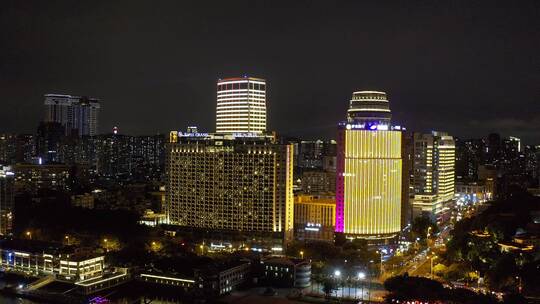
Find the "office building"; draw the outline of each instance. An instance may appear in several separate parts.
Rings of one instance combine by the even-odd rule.
[[[336,204],[335,197],[331,196],[298,195],[294,197],[294,216],[295,238],[302,240],[311,239],[331,241],[333,240],[335,228],[335,220]]]
[[[455,143],[453,137],[443,132],[433,132],[429,134],[414,133],[414,160],[413,164],[414,180],[414,195],[413,210],[414,216],[426,215],[437,221],[444,221],[449,214],[449,210],[454,199],[455,189]]]
[[[16,156],[17,136],[13,134],[0,134],[0,163],[3,164],[11,164],[15,162]]]
[[[36,143],[35,136],[31,134],[0,134],[0,163],[9,165],[22,162],[32,162],[36,155]]]
[[[14,174],[10,166],[1,166],[0,164],[0,235],[7,235],[11,233],[12,229],[13,218],[14,196]]]
[[[94,142],[96,162],[96,171],[99,176],[117,179],[124,179],[129,178],[133,168],[133,137],[131,136],[118,134],[109,134],[105,135],[100,135],[94,138]]]
[[[334,140],[327,141],[319,140],[310,141],[302,140],[296,145],[297,149],[297,161],[296,165],[301,169],[322,169],[335,172],[336,143]]]
[[[335,194],[336,184],[336,176],[335,172],[329,172],[321,170],[311,170],[302,172],[301,181],[301,189],[304,194]]]
[[[461,180],[465,182],[473,182],[478,180],[478,167],[484,163],[486,146],[485,144],[485,140],[481,139],[475,139],[463,140],[455,138],[456,150],[456,180]]]
[[[93,136],[98,134],[98,116],[101,105],[100,104],[100,99],[77,96],[54,94],[47,94],[44,96],[45,112],[44,122],[56,122],[61,124],[65,129],[65,135],[76,135],[81,136],[86,135]]]
[[[291,259],[283,257],[271,257],[260,262],[263,267],[265,283],[276,287],[299,288],[305,288],[311,286],[311,262],[301,259]]]
[[[17,164],[12,166],[15,177],[14,184],[16,193],[24,191],[31,193],[35,193],[41,189],[47,189],[63,191],[70,189],[71,183],[71,171],[70,166],[59,164],[45,164],[41,165],[37,164]]]
[[[247,77],[241,78],[230,78],[218,80],[217,85],[216,131],[216,133],[222,134],[243,133],[251,133],[260,134],[266,132],[266,81],[263,79]]]
[[[158,272],[154,267],[154,271],[144,271],[138,275],[138,280],[150,284],[175,288],[182,292],[194,292],[207,295],[218,296],[229,293],[237,289],[252,278],[253,267],[252,262],[246,259],[233,259],[222,261],[208,261],[205,266],[191,269],[190,274],[183,274],[180,272],[172,273]]]
[[[40,158],[42,163],[59,163],[64,161],[61,158],[62,153],[60,151],[63,145],[64,138],[65,134],[65,129],[60,123],[56,122],[41,122],[37,129],[36,143],[36,147],[37,157]]]
[[[286,239],[291,239],[293,228],[293,196],[292,192],[293,156],[292,145],[278,143],[274,137],[253,137],[252,133],[232,135],[198,133],[194,135],[173,131],[170,137],[172,141],[167,148],[167,178],[166,191],[168,214],[170,224],[188,227],[217,230],[274,233],[280,234]]]
[[[353,93],[348,112],[348,121],[338,125],[337,153],[336,212],[336,231],[353,238],[362,238],[376,242],[393,241],[401,229],[402,191],[402,134],[401,127],[390,125],[391,113],[385,92],[371,91],[360,91]]]
[[[150,136],[137,136],[133,137],[132,146],[133,155],[132,157],[133,169],[132,173],[136,179],[148,180],[155,179],[159,179],[163,173],[165,161],[165,149],[166,137],[162,135],[152,135]]]

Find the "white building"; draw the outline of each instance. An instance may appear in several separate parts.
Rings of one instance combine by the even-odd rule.
[[[243,78],[230,78],[218,80],[217,85],[216,131],[216,133],[256,133],[258,134],[266,132],[266,83],[264,79],[245,77]]]
[[[44,104],[46,108],[44,122],[59,122],[65,129],[66,136],[75,133],[80,136],[85,135],[93,136],[98,134],[98,115],[100,107],[100,102],[98,99],[79,96],[52,94],[46,94],[45,96]]]

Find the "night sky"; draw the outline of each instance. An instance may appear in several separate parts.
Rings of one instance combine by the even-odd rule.
[[[527,143],[540,145],[540,1],[219,1],[1,1],[0,10],[0,132],[34,132],[43,114],[43,93],[56,93],[93,96],[103,99],[99,131],[106,133],[116,124],[124,134],[157,134],[194,124],[204,131],[215,131],[215,83],[218,78],[246,75],[268,79],[268,128],[283,134],[311,138],[335,138],[337,122],[344,119],[352,91],[364,89],[382,90],[388,92],[395,122],[417,131],[442,130],[463,138],[484,136],[493,131],[520,137]]]

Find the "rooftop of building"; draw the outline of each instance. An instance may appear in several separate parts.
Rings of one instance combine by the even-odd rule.
[[[65,258],[67,258],[72,261],[83,261],[92,258],[98,257],[100,255],[95,254],[93,248],[87,247],[66,246],[60,243],[35,240],[19,239],[2,239],[0,242],[0,249],[5,250],[9,250],[22,252],[32,254],[42,254],[61,255]]]
[[[294,203],[300,203],[313,204],[318,205],[316,204],[325,205],[335,205],[336,202],[335,197],[335,193],[334,196],[324,195],[299,194],[294,196]]]
[[[224,134],[220,133],[187,133],[179,131],[170,131],[170,142],[174,142],[179,143],[185,143],[198,142],[208,144],[218,141],[224,144],[239,143],[267,143],[274,142],[278,139],[275,134],[265,133],[245,132],[247,133],[228,133]]]
[[[35,169],[33,168],[40,169],[52,169],[50,168],[59,169],[63,169],[67,170],[70,169],[70,166],[65,164],[59,163],[49,163],[43,164],[23,163],[18,163],[14,165],[13,166],[13,170],[22,169]]]
[[[355,91],[354,90],[353,95],[360,95],[364,94],[369,95],[369,94],[380,95],[385,95],[386,97],[386,92],[381,91],[369,90],[358,90],[360,91]]]
[[[218,79],[218,84],[227,82],[236,81],[255,81],[266,82],[266,80],[265,79],[252,77],[245,76],[243,77],[234,77]]]
[[[60,243],[47,242],[35,240],[17,239],[2,239],[0,242],[0,248],[3,250],[10,250],[19,251],[27,253],[38,254],[46,253],[55,254],[59,253],[63,250],[64,246]]]
[[[307,260],[295,258],[290,258],[279,256],[273,256],[275,257],[270,257],[263,260],[262,263],[267,264],[276,264],[283,265],[296,266],[309,263]]]
[[[247,259],[242,258],[238,259],[234,258],[233,259],[215,260],[215,261],[197,269],[199,272],[206,273],[213,273],[226,271],[243,265],[250,264],[251,264],[251,261]]]
[[[92,97],[82,96],[73,95],[65,94],[58,94],[51,93],[47,94],[44,94],[44,97],[61,98],[77,99],[78,100],[96,102],[100,102],[100,99]]]

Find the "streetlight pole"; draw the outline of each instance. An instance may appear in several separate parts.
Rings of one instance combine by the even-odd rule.
[[[380,277],[382,280],[383,272],[383,254],[382,250],[377,250],[379,251],[375,251],[380,254]]]
[[[429,260],[431,260],[430,263],[431,261],[430,266],[431,266],[430,269],[430,274],[432,280],[434,276],[433,273],[433,260],[437,258],[437,256],[435,255]]]
[[[361,300],[365,299],[364,298],[363,295],[364,288],[363,283],[364,278],[365,280],[366,274],[363,272],[359,272],[358,275],[358,282],[362,285],[361,290]],[[355,298],[356,300],[357,289],[355,292]]]
[[[341,271],[339,270],[335,270],[334,272],[334,276],[337,287],[336,293],[336,297],[338,297],[339,285],[340,285],[339,283],[339,279],[341,275]],[[342,291],[342,298],[343,296],[343,289]]]

